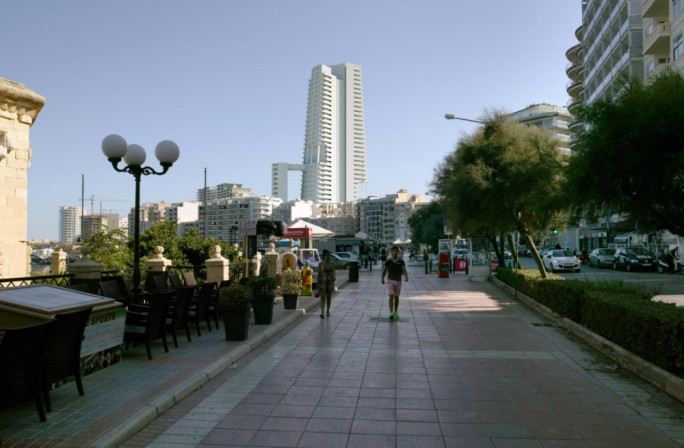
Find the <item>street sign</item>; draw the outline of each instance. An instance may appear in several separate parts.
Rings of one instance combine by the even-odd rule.
[[[309,228],[289,228],[285,233],[285,238],[313,238],[313,229]]]

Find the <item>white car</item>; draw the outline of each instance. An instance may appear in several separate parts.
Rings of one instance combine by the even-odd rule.
[[[452,259],[457,260],[464,260],[468,258],[468,253],[469,253],[468,249],[454,249],[454,250],[452,254]]]
[[[543,256],[544,265],[548,271],[553,272],[563,270],[571,270],[575,272],[580,272],[580,264],[579,260],[572,251],[566,250],[551,250]]]
[[[356,261],[358,261],[358,258],[356,254],[349,252],[336,252],[332,254],[335,255],[340,258],[349,262]]]

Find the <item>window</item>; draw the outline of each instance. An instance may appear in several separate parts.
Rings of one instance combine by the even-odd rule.
[[[682,34],[680,33],[675,39],[673,43],[673,57],[676,61],[680,55],[681,56],[682,53],[684,49],[683,46],[684,40]],[[681,1],[683,0],[678,0]]]
[[[682,8],[682,4],[683,0],[673,0],[673,18],[674,18],[681,12]]]

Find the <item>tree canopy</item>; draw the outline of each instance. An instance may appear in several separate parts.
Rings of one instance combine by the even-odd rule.
[[[549,223],[556,219],[563,207],[560,197],[563,185],[567,157],[559,152],[558,141],[550,132],[510,121],[504,113],[496,111],[483,118],[485,125],[474,132],[463,136],[458,142],[454,152],[446,156],[443,162],[436,168],[432,184],[432,192],[441,199],[450,223],[457,232],[475,234],[495,234],[502,232],[518,231],[531,250],[542,276],[546,278],[546,273],[533,241],[533,234],[548,227]]]
[[[409,217],[408,222],[411,229],[411,237],[412,243],[417,245],[422,244],[432,246],[434,252],[438,251],[438,240],[448,238],[444,233],[444,214],[441,201],[433,201],[426,206],[419,209]]]
[[[665,71],[649,85],[638,79],[630,79],[617,96],[598,100],[580,109],[578,116],[588,127],[579,136],[575,148],[576,154],[571,160],[568,172],[568,198],[576,215],[593,221],[605,217],[608,211],[622,215],[625,220],[636,221],[641,232],[654,232],[668,230],[674,234],[684,235],[684,125],[684,77],[676,71]]]

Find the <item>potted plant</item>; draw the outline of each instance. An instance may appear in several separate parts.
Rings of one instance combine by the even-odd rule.
[[[299,295],[301,294],[302,282],[301,274],[299,271],[290,269],[283,271],[281,282],[281,292],[283,296],[284,308],[287,310],[293,310],[297,309]]]
[[[223,315],[226,340],[231,341],[245,341],[248,337],[251,302],[253,297],[251,287],[236,284],[221,289],[217,306]]]
[[[273,318],[273,308],[276,295],[277,285],[276,279],[272,277],[262,276],[257,277],[250,277],[248,285],[252,290],[253,296],[252,308],[254,312],[255,322],[256,325],[271,325]]]

